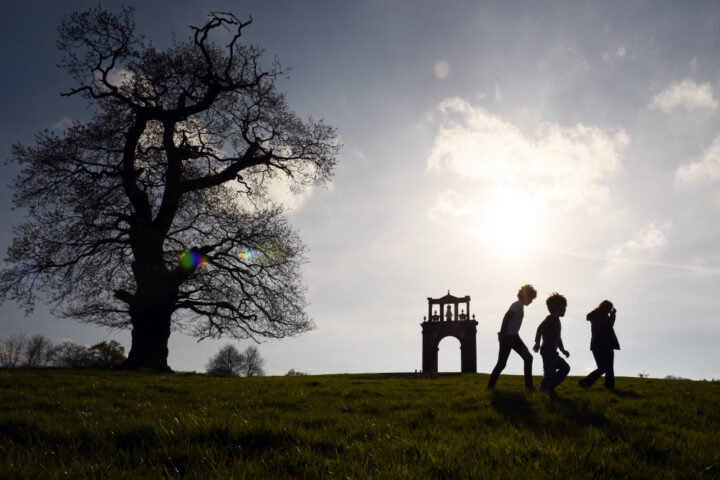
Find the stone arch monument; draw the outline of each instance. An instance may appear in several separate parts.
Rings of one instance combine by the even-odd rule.
[[[438,353],[440,340],[448,336],[456,337],[460,342],[461,354],[461,373],[477,373],[477,354],[476,341],[477,323],[474,314],[470,320],[470,296],[456,297],[449,293],[438,299],[428,298],[428,315],[421,324],[423,341],[422,351],[422,361],[423,373],[434,374],[438,372]],[[465,305],[465,309],[460,309],[461,304]],[[433,309],[433,307],[439,308],[439,312]]]

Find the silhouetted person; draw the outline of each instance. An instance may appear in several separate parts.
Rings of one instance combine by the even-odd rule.
[[[462,320],[466,320],[467,318],[466,313],[465,315],[464,308],[459,315],[459,319]]]
[[[605,375],[604,385],[606,389],[614,389],[615,385],[614,372],[614,350],[619,350],[620,348],[618,340],[614,331],[614,326],[616,315],[616,310],[610,301],[604,300],[592,311],[587,316],[587,320],[591,322],[591,340],[590,347],[598,367],[586,377],[579,381],[579,385],[584,388],[589,388],[600,376]]]
[[[540,387],[541,391],[553,394],[555,389],[566,377],[570,370],[569,364],[558,355],[558,349],[568,358],[570,353],[564,348],[561,336],[561,325],[560,318],[566,314],[567,300],[558,293],[552,293],[545,302],[550,313],[540,325],[537,330],[533,350],[536,352],[540,351],[543,361],[544,376]],[[542,347],[539,345],[542,338]]]
[[[433,321],[439,321],[440,318],[437,312],[437,310],[436,309],[431,317],[432,322]]]
[[[512,303],[504,317],[500,331],[498,332],[499,348],[498,361],[491,374],[487,389],[492,390],[494,389],[499,376],[505,367],[511,350],[515,350],[522,358],[524,362],[524,369],[525,385],[528,390],[535,390],[532,378],[532,365],[533,357],[519,336],[519,332],[524,315],[524,307],[530,304],[538,294],[535,289],[531,284],[526,284],[521,287],[517,293],[518,301]]]

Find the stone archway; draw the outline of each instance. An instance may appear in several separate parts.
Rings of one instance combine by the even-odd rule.
[[[476,335],[478,322],[473,317],[471,321],[469,308],[470,296],[454,297],[448,292],[447,296],[437,299],[428,298],[429,306],[429,315],[422,324],[423,348],[422,358],[423,372],[429,374],[434,374],[438,372],[438,351],[440,341],[448,335],[459,339],[461,351],[461,373],[477,373],[477,358]],[[466,310],[458,313],[458,304],[466,304]],[[433,313],[433,305],[439,305],[441,314]],[[447,305],[447,313],[441,315]],[[455,307],[453,312],[451,305]]]

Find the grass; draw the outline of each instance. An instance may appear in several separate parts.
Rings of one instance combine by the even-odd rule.
[[[720,383],[618,377],[618,391],[610,393],[597,386],[584,392],[572,377],[559,387],[557,399],[541,393],[525,394],[521,377],[502,375],[496,393],[485,392],[487,375],[445,375],[435,380],[417,379],[405,374],[340,375],[293,377],[236,378],[201,375],[41,369],[0,370],[0,478],[340,478],[492,478],[523,479],[720,478]]]

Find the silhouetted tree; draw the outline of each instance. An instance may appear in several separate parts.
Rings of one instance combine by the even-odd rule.
[[[43,335],[37,334],[29,338],[25,346],[23,365],[30,367],[38,367],[46,365],[48,362],[48,355],[53,347],[53,343]]]
[[[0,340],[0,367],[11,368],[17,367],[21,364],[27,341],[27,337],[23,332],[10,335]]]
[[[310,374],[301,371],[297,371],[293,369],[291,369],[284,375],[287,376],[306,376]]]
[[[243,355],[232,345],[228,344],[221,348],[215,356],[211,358],[206,367],[206,371],[210,373],[232,375],[239,375],[244,361]]]
[[[109,368],[116,367],[122,364],[126,359],[124,352],[124,348],[119,342],[112,340],[109,342],[103,341],[94,345],[89,348],[89,366],[97,368]]]
[[[77,344],[69,340],[65,340],[51,349],[48,355],[48,360],[49,364],[56,367],[69,368],[81,368],[91,366],[91,354],[89,348],[85,346]]]
[[[31,309],[38,295],[51,305],[55,314],[115,328],[132,327],[132,346],[123,367],[167,370],[168,338],[173,327],[202,338],[226,335],[236,338],[283,337],[306,331],[314,326],[305,313],[304,289],[300,275],[304,247],[279,208],[268,199],[266,183],[279,175],[290,180],[294,189],[326,183],[332,174],[339,146],[334,129],[321,121],[301,120],[289,107],[274,81],[287,73],[276,64],[267,70],[260,65],[262,49],[240,43],[241,33],[249,24],[228,13],[211,13],[206,24],[191,27],[192,36],[161,51],[135,32],[132,8],[124,7],[118,16],[99,7],[65,17],[59,28],[58,45],[66,54],[61,64],[78,83],[64,95],[82,95],[94,108],[92,121],[75,123],[60,134],[45,130],[37,135],[35,145],[14,145],[11,161],[23,168],[14,182],[14,205],[26,211],[26,220],[17,228],[0,280],[0,300],[10,298]],[[219,47],[211,39],[221,34],[228,44]]]
[[[211,358],[206,367],[206,371],[209,373],[223,374],[249,377],[254,376],[264,376],[264,371],[262,368],[264,362],[258,350],[255,346],[249,346],[242,354],[232,345],[228,344],[221,348],[215,356]]]
[[[265,361],[260,355],[259,351],[256,346],[251,345],[242,353],[243,359],[239,374],[246,377],[259,376],[264,376],[265,374],[263,367]]]

